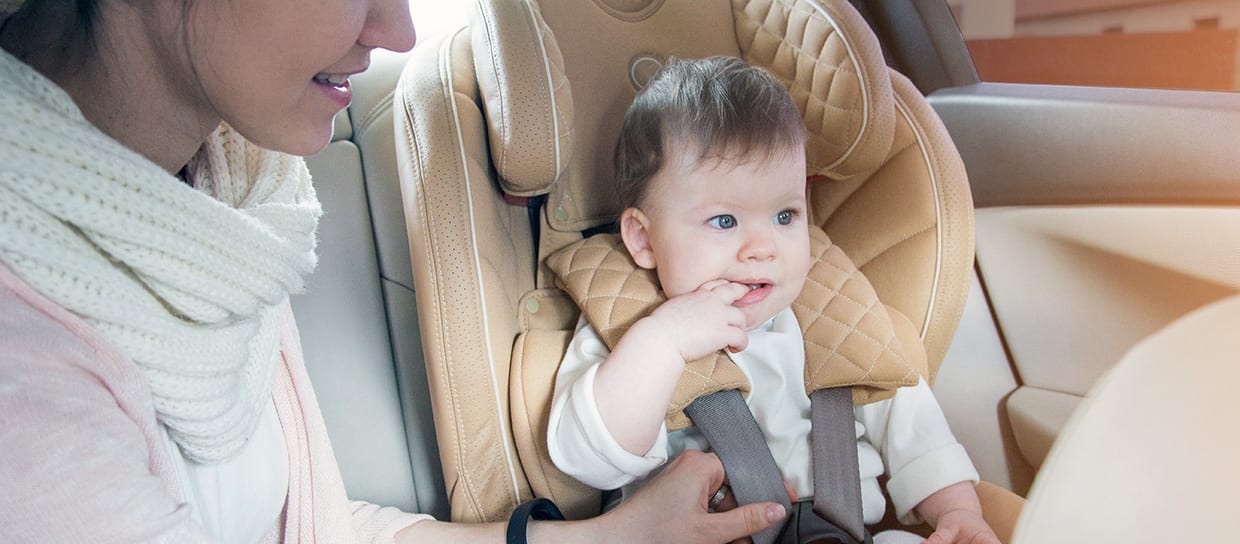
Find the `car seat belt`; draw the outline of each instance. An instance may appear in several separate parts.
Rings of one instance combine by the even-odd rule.
[[[742,505],[768,501],[782,504],[790,516],[782,526],[774,526],[752,536],[755,544],[800,544],[811,542],[870,543],[871,539],[864,526],[859,477],[859,468],[851,387],[837,387],[816,390],[811,396],[811,436],[814,495],[812,510],[801,504],[791,505],[783,486],[783,479],[760,429],[738,390],[724,390],[700,397],[685,407],[685,412],[702,433],[720,459],[738,504]]]
[[[722,463],[729,480],[729,484],[739,505],[770,501],[780,504],[791,514],[791,503],[783,485],[783,479],[760,429],[739,391],[731,388],[697,398],[685,408],[685,412],[703,434]],[[783,528],[776,525],[752,536],[754,544],[773,544]]]
[[[858,542],[866,542],[868,538],[864,525],[860,485],[860,477],[852,391],[850,387],[833,387],[814,391],[811,395],[811,442],[814,491],[813,511],[826,520],[842,529]]]

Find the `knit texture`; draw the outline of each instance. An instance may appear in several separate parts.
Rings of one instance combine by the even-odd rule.
[[[139,366],[152,391],[156,413],[188,458],[205,464],[227,459],[240,449],[256,427],[264,402],[270,397],[278,345],[278,308],[292,292],[298,292],[315,265],[315,231],[321,210],[302,159],[257,148],[224,124],[211,136],[187,168],[199,190],[190,187],[145,158],[91,126],[65,91],[7,53],[0,54],[0,188],[0,260],[40,293],[79,316],[117,346]]]

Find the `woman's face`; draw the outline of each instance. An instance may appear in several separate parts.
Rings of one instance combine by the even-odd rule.
[[[200,0],[189,2],[178,26],[185,41],[179,49],[205,107],[260,147],[306,156],[322,149],[330,140],[335,114],[348,105],[352,95],[347,77],[367,69],[371,49],[409,50],[416,40],[406,0]]]

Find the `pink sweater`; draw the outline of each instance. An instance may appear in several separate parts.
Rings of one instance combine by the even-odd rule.
[[[136,366],[83,321],[40,295],[0,264],[0,542],[209,542],[193,523],[154,412],[151,395]],[[284,511],[264,542],[392,542],[395,532],[426,517],[347,499],[313,389],[309,381],[292,312],[286,307],[281,333],[281,356],[272,394],[289,453],[289,489]]]

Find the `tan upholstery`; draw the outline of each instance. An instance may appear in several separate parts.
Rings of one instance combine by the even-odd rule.
[[[611,223],[619,210],[611,183],[612,153],[623,113],[643,80],[667,57],[738,56],[767,67],[788,86],[807,119],[811,171],[811,218],[868,279],[882,304],[865,306],[872,313],[887,312],[891,328],[884,338],[924,347],[931,381],[958,321],[969,285],[973,237],[971,204],[963,167],[942,125],[908,81],[885,67],[875,38],[846,0],[697,0],[693,1],[627,0],[480,0],[468,28],[415,51],[398,87],[396,114],[398,153],[423,338],[441,456],[454,521],[502,520],[516,503],[535,495],[552,497],[575,518],[597,512],[600,495],[559,474],[546,457],[545,429],[555,372],[578,314],[572,302],[555,287],[546,268],[546,257],[581,239],[581,231]],[[532,222],[519,198],[547,194]]]
[[[467,32],[448,34],[440,43],[421,44],[410,57],[409,68],[430,65],[430,70],[407,70],[397,86],[397,159],[401,177],[419,318],[445,483],[451,505],[451,519],[462,521],[498,519],[531,492],[517,456],[508,413],[509,360],[514,340],[519,332],[517,300],[533,287],[532,244],[523,209],[506,205],[491,174],[489,151],[470,54]],[[442,56],[446,73],[441,81],[438,67]]]
[[[918,381],[918,368],[924,368],[924,350],[919,342],[904,346],[888,311],[864,275],[859,272],[846,254],[820,228],[810,227],[812,266],[802,292],[791,305],[805,336],[805,388],[807,393],[826,388],[852,385],[854,402],[862,404],[890,398],[898,387],[915,385]]]
[[[982,507],[983,518],[994,531],[1001,542],[1012,543],[1012,536],[1017,522],[1026,502],[1024,498],[1004,488],[982,480],[975,488],[977,494]]]
[[[517,196],[541,194],[557,179],[568,161],[572,148],[573,103],[571,89],[563,71],[563,61],[553,35],[536,13],[533,5],[523,2],[484,2],[476,4],[475,19],[480,29],[471,33],[478,86],[485,100],[492,161],[505,192]]]
[[[846,3],[816,3],[779,0],[737,1],[732,2],[736,13],[735,30],[742,57],[751,64],[764,66],[785,84],[805,116],[809,141],[807,145],[807,172],[835,179],[843,179],[871,172],[883,163],[891,147],[896,115],[888,72],[878,41],[859,14]]]
[[[1240,427],[1232,417],[1240,411],[1240,399],[1234,391],[1240,372],[1236,354],[1240,352],[1240,296],[1233,296],[1186,315],[1133,348],[1091,391],[1062,432],[1034,484],[1024,516],[1020,520],[1013,539],[1016,544],[1124,542],[1137,544],[1171,542],[1231,542],[1236,541],[1235,506],[1240,503],[1240,471],[1234,457],[1240,449]]]

